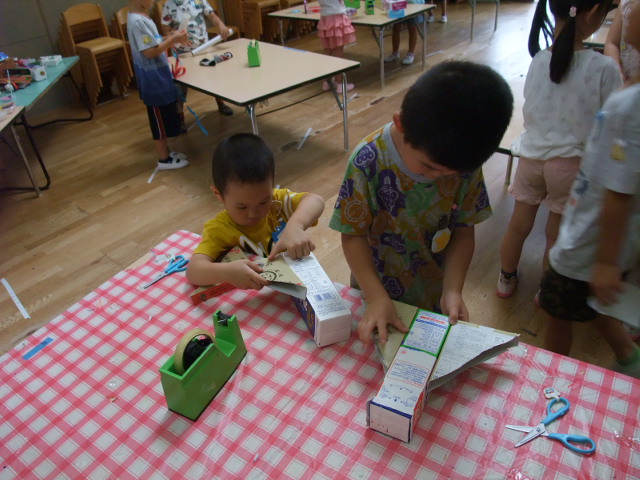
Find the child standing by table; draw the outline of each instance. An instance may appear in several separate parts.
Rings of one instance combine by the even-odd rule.
[[[474,225],[491,217],[491,210],[481,166],[495,152],[512,116],[513,98],[509,87],[502,77],[489,67],[468,62],[451,61],[438,64],[421,76],[404,97],[400,111],[393,114],[393,120],[364,139],[351,155],[329,227],[340,232],[344,254],[353,276],[366,299],[366,309],[358,328],[360,340],[367,344],[376,329],[383,344],[387,338],[386,324],[391,324],[403,333],[407,330],[397,316],[391,299],[448,315],[451,323],[470,318],[462,297],[462,290],[474,247]]]
[[[355,31],[349,18],[346,14],[346,8],[343,0],[319,0],[321,16],[318,25],[318,35],[324,50],[325,54],[338,57],[343,59],[344,45],[356,42]],[[337,93],[342,94],[342,81],[336,78]],[[328,82],[324,81],[322,87],[326,92],[330,88]],[[347,91],[351,91],[355,86],[349,82],[347,85]]]
[[[187,41],[187,31],[176,31],[164,39],[159,35],[156,25],[148,15],[148,11],[154,0],[129,0],[129,9],[127,28],[131,46],[135,75],[141,99],[146,106],[157,155],[159,159],[157,167],[160,170],[177,169],[185,167],[189,164],[184,154],[169,151],[167,139],[180,135],[180,118],[177,106],[177,93],[165,51],[177,43]]]
[[[294,193],[287,189],[274,188],[275,164],[272,152],[261,138],[254,134],[235,134],[221,141],[212,157],[213,184],[212,191],[226,209],[205,224],[201,242],[195,250],[185,275],[195,285],[210,285],[226,281],[238,288],[258,290],[269,283],[258,274],[262,271],[258,265],[248,260],[240,260],[227,263],[215,262],[227,251],[236,246],[271,259],[286,251],[291,258],[300,258],[309,254],[316,247],[306,229],[316,224],[324,209],[324,200],[318,195],[311,193]],[[274,241],[276,231],[281,231]]]
[[[566,355],[570,353],[572,341],[572,322],[592,321],[616,355],[615,371],[640,378],[640,350],[630,338],[626,329],[617,319],[599,314],[586,303],[591,292],[604,304],[612,303],[621,289],[621,281],[640,259],[640,128],[640,77],[637,73],[622,90],[612,94],[596,117],[577,178],[573,185],[562,222],[557,242],[550,252],[549,267],[542,278],[540,294],[540,306],[547,314],[544,340],[546,349]],[[632,0],[625,40],[640,50],[640,1]]]
[[[232,32],[217,15],[207,0],[167,0],[163,8],[161,21],[166,34],[184,27],[188,35],[188,42],[182,43],[175,47],[178,54],[189,52],[208,41],[208,35],[205,17],[209,18],[212,24],[216,25],[223,40],[227,39]],[[180,94],[178,99],[182,120],[182,129],[184,132],[184,114],[183,105],[186,100],[188,88],[180,84],[176,84]],[[219,113],[228,116],[233,115],[233,110],[219,98],[215,97]]]
[[[404,25],[406,25],[409,35],[409,41],[408,50],[406,55],[402,62],[403,65],[411,65],[415,59],[415,50],[417,45],[418,25],[423,24],[424,19],[423,14],[421,14],[402,22],[394,23],[392,31],[392,53],[383,59],[387,63],[394,61],[400,58],[399,50],[400,42],[400,34]],[[407,3],[424,5],[426,0],[408,0]],[[446,22],[446,7],[443,6],[443,22]],[[432,12],[429,13],[433,16]],[[433,18],[431,15],[429,18]]]
[[[524,89],[525,102],[523,107],[524,131],[512,147],[512,151],[520,156],[511,192],[515,199],[515,207],[500,250],[501,266],[496,292],[499,297],[510,297],[518,282],[518,265],[524,243],[533,227],[540,204],[545,204],[549,210],[545,231],[546,245],[543,257],[543,271],[547,264],[548,252],[555,242],[564,206],[579,165],[592,120],[608,96],[622,84],[617,66],[612,59],[592,50],[582,48],[582,41],[598,29],[608,10],[612,0],[549,0],[549,6],[555,18],[555,33],[548,30],[547,0],[540,0],[533,19],[529,40],[529,49],[533,59],[528,72]],[[553,47],[540,51],[539,40],[541,31],[548,43],[554,33]]]
[[[625,80],[629,79],[640,73],[640,51],[624,40],[622,33],[628,29],[628,17],[632,4],[632,0],[621,0],[616,13],[605,42],[604,50],[604,54],[613,58],[620,67]]]

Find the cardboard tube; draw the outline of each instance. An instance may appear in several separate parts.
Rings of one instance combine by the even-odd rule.
[[[205,49],[209,47],[217,44],[221,42],[223,40],[222,39],[221,35],[216,35],[216,36],[206,42],[200,46],[196,48],[191,51],[192,55],[196,55],[198,54]],[[230,29],[230,35],[232,35],[234,30]]]

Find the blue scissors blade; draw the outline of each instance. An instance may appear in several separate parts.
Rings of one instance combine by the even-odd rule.
[[[144,290],[145,289],[151,286],[169,274],[167,273],[161,273],[163,274],[159,274],[155,279],[143,286]]]
[[[528,433],[536,427],[526,426],[510,425],[506,425],[505,428],[506,428],[524,433]]]

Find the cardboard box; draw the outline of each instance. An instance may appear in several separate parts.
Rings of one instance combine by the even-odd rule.
[[[349,308],[313,254],[295,261],[284,254],[271,261],[261,257],[252,260],[263,268],[261,275],[270,282],[269,288],[290,295],[303,318],[317,345],[321,347],[346,340],[350,337],[352,318]],[[197,288],[191,295],[191,302],[195,305],[235,288],[226,282],[215,285]],[[238,247],[234,247],[221,261],[226,262],[247,258],[246,254]]]
[[[454,325],[449,325],[447,317],[393,301],[399,319],[411,329],[406,335],[393,328],[389,328],[387,341],[384,345],[375,337],[375,347],[386,373],[382,386],[374,398],[367,404],[368,424],[371,428],[405,441],[410,441],[414,427],[418,421],[429,392],[447,382],[462,372],[491,358],[518,344],[519,335],[485,326],[459,321]]]
[[[312,252],[310,255],[296,261],[283,254],[283,258],[306,287],[306,294],[305,298],[292,297],[316,343],[321,347],[347,340],[350,336],[352,320],[351,311]]]
[[[405,10],[407,7],[407,0],[383,0],[383,8],[387,13],[389,18],[403,18],[405,15]]]
[[[407,442],[411,440],[412,434],[423,410],[427,394],[426,388],[450,328],[447,317],[423,310],[418,310],[412,324],[393,361],[376,396],[367,402],[367,424],[370,428]]]

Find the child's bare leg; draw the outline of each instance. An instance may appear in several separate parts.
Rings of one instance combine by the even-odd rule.
[[[445,17],[447,16],[447,0],[442,0],[442,4],[441,6],[442,12],[442,16]]]
[[[569,355],[572,343],[572,322],[570,321],[551,316],[547,314],[545,323],[543,336],[544,348],[553,352],[564,355]]]
[[[400,41],[401,25],[400,23],[397,23],[393,25],[392,34],[392,52],[394,53],[399,52]]]
[[[516,201],[510,222],[502,242],[500,254],[502,270],[507,273],[512,273],[516,271],[519,263],[524,243],[531,231],[533,227],[539,205],[529,205],[522,202]]]
[[[550,250],[556,242],[559,230],[559,226],[563,215],[549,211],[548,217],[545,229],[546,242],[545,249],[542,266],[544,272],[548,267],[548,255]]]
[[[629,363],[637,358],[637,351],[638,347],[631,339],[627,330],[619,320],[608,316],[600,315],[594,320],[594,324],[599,332],[611,347],[619,363],[624,365]]]
[[[169,158],[170,154],[169,147],[168,149],[167,139],[158,139],[154,141],[155,147],[157,154],[159,160],[165,160]]]
[[[409,41],[408,53],[413,55],[416,49],[418,32],[417,27],[414,23],[409,23],[408,25]]]

